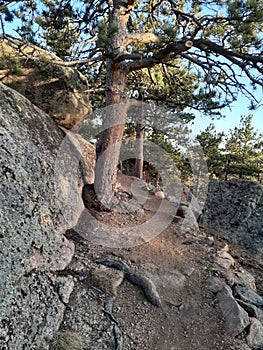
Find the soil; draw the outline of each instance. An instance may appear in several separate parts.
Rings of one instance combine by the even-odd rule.
[[[263,295],[263,266],[241,247],[225,240],[219,234],[200,227],[198,231],[192,231],[182,232],[182,218],[176,217],[161,233],[146,243],[134,246],[118,248],[95,244],[88,238],[73,230],[67,232],[67,237],[73,240],[76,246],[76,251],[70,268],[80,275],[89,276],[90,270],[96,267],[94,260],[103,257],[108,257],[124,261],[137,273],[148,276],[155,284],[162,301],[162,307],[158,308],[149,303],[140,288],[126,280],[117,288],[117,295],[114,301],[112,315],[117,321],[123,337],[123,350],[169,350],[235,350],[248,349],[245,340],[245,333],[235,338],[229,333],[217,301],[216,294],[211,286],[214,276],[226,281],[228,272],[217,265],[216,259],[219,251],[228,245],[230,254],[235,258],[235,265],[230,269],[238,271],[246,270],[254,276],[258,293]],[[112,229],[140,225],[153,217],[160,207],[162,200],[153,195],[149,195],[143,209],[133,213],[101,211],[96,205],[95,199],[87,192],[84,201],[94,217]],[[102,310],[105,293],[94,286],[89,278],[80,280],[88,289],[89,309],[93,311],[95,301]],[[101,335],[101,339],[89,345],[89,349],[115,349],[114,342],[106,343],[106,336]],[[121,188],[123,192],[129,193],[132,179],[128,177],[121,177]],[[68,327],[69,321],[73,322],[69,310],[64,323],[64,328]],[[83,332],[83,328],[71,324],[71,328]],[[69,309],[73,308],[75,304],[72,300]],[[88,339],[90,334],[81,334]]]

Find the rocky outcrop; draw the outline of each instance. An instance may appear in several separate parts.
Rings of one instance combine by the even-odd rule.
[[[70,130],[77,123],[92,112],[88,94],[88,82],[84,75],[75,69],[53,63],[55,62],[62,62],[59,58],[36,46],[28,46],[16,39],[10,38],[1,41],[0,66],[0,77],[2,82],[14,89],[26,97],[34,104],[51,116],[58,124]]]
[[[82,176],[84,184],[93,184],[94,182],[94,171],[95,167],[96,151],[95,146],[89,142],[79,134],[68,131],[66,132],[68,141],[70,140],[70,141],[75,147],[78,151],[81,156],[80,162],[81,164],[81,168]]]
[[[49,339],[58,328],[63,318],[64,310],[74,284],[73,278],[69,276],[57,276],[57,271],[64,269],[71,260],[74,252],[74,245],[63,236],[63,232],[75,224],[83,207],[81,195],[82,182],[78,165],[78,155],[71,146],[69,142],[65,142],[64,134],[51,118],[18,93],[0,83],[0,164],[1,168],[0,217],[1,232],[0,237],[1,248],[0,253],[1,269],[0,290],[0,346],[1,350],[14,349],[47,349]]]
[[[212,277],[209,283],[209,287],[216,295],[218,301],[218,305],[224,317],[225,323],[227,326],[227,333],[233,337],[236,337],[241,334],[246,338],[247,347],[238,347],[248,349],[262,349],[263,341],[263,298],[258,292],[254,276],[242,268],[240,268],[229,252],[229,248],[227,244],[223,249],[217,252],[217,257],[216,262],[218,266],[217,269],[217,273],[222,278]],[[222,259],[222,253],[228,253],[224,256],[225,260],[230,260],[231,264],[227,264]]]
[[[225,318],[228,332],[231,336],[235,337],[243,331],[250,323],[249,317],[247,313],[237,302],[233,296],[231,288],[229,286],[225,286],[217,293],[217,298],[219,302],[219,306]]]
[[[241,244],[259,259],[263,260],[263,227],[262,223],[263,213],[263,187],[259,184],[244,180],[232,180],[224,182],[214,181],[210,182],[208,189],[207,199],[203,210],[203,214],[200,222],[204,226],[220,233],[226,237]]]

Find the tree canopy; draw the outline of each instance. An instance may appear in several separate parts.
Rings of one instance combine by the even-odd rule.
[[[169,84],[174,87],[179,78],[177,73],[173,78],[170,68],[183,67],[187,68],[189,74],[196,73],[200,82],[203,82],[203,93],[217,89],[216,98],[221,98],[222,103],[229,103],[236,99],[239,90],[249,97],[254,107],[256,102],[253,95],[241,78],[245,76],[249,78],[253,86],[263,84],[262,75],[262,39],[263,3],[255,0],[209,1],[195,1],[191,0],[177,1],[171,0],[159,1],[155,0],[139,1],[128,0],[124,1],[81,0],[77,1],[62,0],[16,1],[0,1],[1,20],[3,32],[5,27],[4,22],[19,18],[22,22],[14,29],[26,41],[37,43],[56,54],[70,64],[75,64],[77,60],[79,65],[103,61],[110,57],[115,62],[125,65],[128,73],[145,68],[150,69],[157,64],[161,64],[163,70],[157,74],[162,74],[167,80],[170,76]],[[120,46],[114,48],[114,39],[122,37]],[[155,73],[148,76],[159,83]],[[157,98],[163,96],[159,88]],[[124,21],[121,29],[120,19]]]

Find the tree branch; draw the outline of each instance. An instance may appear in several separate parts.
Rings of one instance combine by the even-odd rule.
[[[235,58],[239,58],[243,61],[249,61],[253,63],[263,63],[263,59],[262,55],[248,54],[232,51],[211,41],[203,39],[195,39],[197,40],[193,40],[193,46],[194,46],[202,50],[209,49],[215,53],[217,53],[226,58],[230,60],[237,65],[242,68],[246,65],[244,64],[246,63],[235,60]]]
[[[189,50],[192,44],[192,42],[188,41],[179,41],[168,45],[163,49],[159,50],[159,52],[150,57],[141,59],[141,60],[134,62],[130,62],[126,64],[126,67],[128,71],[129,72],[137,70],[144,68],[151,67],[157,64],[162,63],[166,61],[170,61],[183,52]]]
[[[123,54],[118,54],[114,59],[114,63],[118,63],[125,60],[138,60],[142,59],[142,55],[141,54],[133,53],[134,54],[126,53],[121,53]]]

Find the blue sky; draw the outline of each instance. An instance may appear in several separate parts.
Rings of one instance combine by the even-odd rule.
[[[256,110],[251,111],[247,108],[248,102],[245,98],[240,97],[236,103],[231,106],[231,110],[229,109],[225,109],[224,113],[226,117],[219,120],[211,120],[211,118],[204,116],[197,116],[192,127],[193,134],[196,134],[205,129],[211,123],[215,124],[216,129],[218,132],[223,131],[227,132],[228,130],[233,128],[239,125],[241,115],[245,115],[252,114],[253,116],[252,124],[254,128],[258,130],[263,135],[263,106],[262,106]]]
[[[231,105],[231,108],[224,108],[223,113],[225,117],[218,120],[211,120],[211,118],[204,116],[196,116],[192,130],[194,134],[196,134],[205,129],[209,124],[213,123],[215,126],[217,131],[219,132],[223,131],[227,132],[235,127],[239,125],[241,116],[252,114],[253,116],[252,123],[253,127],[259,131],[259,133],[263,134],[263,92],[259,87],[255,93],[255,94],[260,106],[255,110],[251,111],[248,107],[250,103],[247,99],[240,94],[236,102]]]

